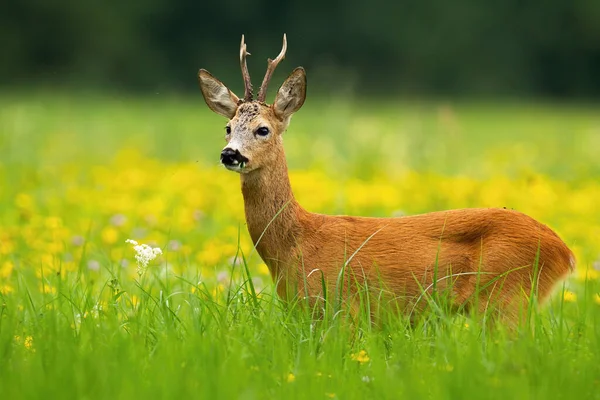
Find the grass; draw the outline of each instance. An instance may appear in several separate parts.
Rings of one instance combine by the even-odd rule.
[[[293,187],[299,201],[311,211],[386,216],[462,207],[503,206],[522,210],[554,228],[578,256],[578,271],[529,322],[515,332],[479,324],[477,319],[453,315],[436,305],[412,326],[406,318],[386,314],[381,325],[373,326],[365,313],[352,325],[342,303],[332,301],[323,320],[314,320],[304,307],[285,306],[276,298],[268,271],[254,252],[246,231],[238,177],[218,167],[218,154],[223,145],[222,119],[209,113],[200,99],[87,97],[39,94],[0,97],[0,398],[177,398],[424,398],[441,399],[486,398],[600,398],[600,273],[597,269],[600,256],[600,163],[600,118],[592,106],[510,104],[361,103],[346,99],[312,100],[294,118],[285,139]],[[139,276],[128,237],[162,248],[163,254]]]

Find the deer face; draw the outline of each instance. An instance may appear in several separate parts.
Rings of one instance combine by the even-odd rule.
[[[237,109],[235,115],[226,126],[226,137],[227,144],[221,153],[221,162],[227,169],[242,173],[249,172],[270,163],[281,144],[281,134],[284,128],[283,123],[275,115],[272,108],[259,102],[242,103]]]
[[[281,136],[289,124],[292,114],[299,110],[303,104],[306,96],[306,75],[304,69],[300,67],[294,70],[279,89],[273,104],[269,105],[265,104],[266,91],[271,75],[277,65],[284,57],[287,44],[284,34],[284,43],[282,51],[275,60],[269,60],[269,66],[261,87],[256,101],[252,101],[252,88],[245,61],[247,54],[243,36],[240,54],[240,58],[245,84],[245,95],[243,100],[239,98],[220,81],[205,70],[201,69],[198,75],[199,83],[204,99],[211,110],[230,119],[225,127],[227,144],[221,153],[220,159],[222,164],[228,169],[240,173],[247,173],[267,166],[275,162],[279,153],[282,149],[282,143]]]

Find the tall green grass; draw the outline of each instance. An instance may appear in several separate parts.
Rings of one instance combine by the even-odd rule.
[[[43,398],[99,398],[350,399],[600,399],[600,283],[596,278],[566,282],[577,298],[562,296],[560,286],[549,304],[532,313],[525,324],[513,329],[479,316],[458,313],[435,287],[422,288],[425,309],[408,316],[384,309],[376,320],[370,311],[378,307],[378,298],[364,295],[373,288],[357,286],[358,312],[351,312],[339,286],[326,294],[325,302],[307,303],[303,299],[283,304],[276,296],[274,286],[256,275],[257,257],[238,250],[236,258],[207,266],[163,248],[166,262],[149,267],[142,276],[133,276],[110,256],[113,247],[101,243],[98,227],[107,224],[106,216],[95,210],[103,203],[102,191],[89,190],[86,204],[76,208],[63,204],[62,167],[67,168],[69,183],[89,186],[96,167],[107,165],[121,148],[134,147],[161,166],[176,162],[198,162],[199,169],[217,163],[222,141],[223,120],[208,113],[201,99],[139,99],[54,95],[45,93],[0,97],[0,277],[5,260],[16,265],[9,278],[0,281],[0,399]],[[426,179],[429,173],[447,177],[466,176],[484,179],[497,175],[512,177],[533,171],[568,184],[564,192],[600,178],[597,156],[600,118],[594,106],[507,104],[366,103],[343,98],[310,100],[294,119],[284,139],[291,169],[314,169],[343,182],[355,176],[367,181],[408,169],[422,172],[424,192],[440,182]],[[59,211],[64,220],[90,221],[84,228],[72,223],[70,229],[87,229],[73,272],[63,269],[64,258],[54,260],[58,269],[38,268],[34,239],[50,228],[28,221],[15,207],[15,196],[24,191],[40,201],[38,213],[45,217]],[[202,226],[195,225],[189,236],[196,246],[225,225],[239,224],[243,216],[207,215]],[[590,261],[594,256],[595,214],[576,221],[590,238],[582,251]],[[429,211],[448,204],[442,191],[437,201],[411,205],[408,211]],[[363,214],[389,214],[375,204],[362,209]],[[218,286],[214,277],[225,270],[226,284]],[[20,232],[36,226],[29,243]],[[158,227],[167,238],[177,227]],[[551,215],[559,226],[566,226],[565,217]],[[218,194],[240,191],[237,183]],[[3,246],[7,237],[14,238],[9,252]],[[310,211],[343,211],[343,200],[337,208]],[[175,264],[185,266],[184,274],[172,269]],[[133,262],[131,250],[123,258]],[[248,235],[241,225],[238,236]]]
[[[19,277],[18,296],[2,296],[0,324],[0,395],[7,399],[30,398],[127,398],[143,396],[150,398],[194,397],[207,398],[480,398],[597,398],[600,369],[597,360],[600,342],[598,328],[599,307],[588,300],[568,305],[559,298],[515,331],[483,323],[481,319],[450,313],[435,303],[415,321],[386,311],[375,325],[369,318],[369,303],[361,296],[360,313],[349,314],[346,303],[333,297],[315,319],[313,309],[300,302],[282,304],[271,288],[257,292],[252,283],[252,277],[243,263],[233,267],[232,284],[223,293],[215,293],[204,283],[161,275],[159,271],[151,271],[134,281],[120,281],[118,270],[111,271],[115,277],[107,281],[47,277],[58,289],[57,294],[41,294],[29,287],[25,276]],[[111,301],[105,303],[97,296],[104,291],[112,293]],[[598,291],[597,285],[588,284],[585,290]]]

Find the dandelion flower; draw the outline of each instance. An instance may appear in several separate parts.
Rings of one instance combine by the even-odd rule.
[[[575,293],[571,291],[565,290],[563,293],[563,300],[566,302],[575,302],[577,298],[576,294]]]
[[[370,359],[366,351],[365,350],[361,350],[356,354],[351,354],[351,356],[352,360],[357,361],[361,364],[368,362]]]
[[[135,257],[137,264],[137,271],[140,276],[144,273],[147,267],[148,263],[157,257],[157,256],[162,254],[162,250],[159,248],[154,248],[146,244],[140,244],[136,241],[131,239],[127,239],[126,243],[132,244],[134,249],[136,253]]]

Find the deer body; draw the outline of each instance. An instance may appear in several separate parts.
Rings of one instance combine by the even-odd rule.
[[[335,287],[341,270],[353,280],[372,289],[383,290],[389,297],[414,307],[416,299],[433,286],[439,289],[447,288],[457,305],[472,301],[485,308],[493,295],[509,319],[515,319],[519,308],[527,305],[527,298],[534,284],[540,301],[546,299],[557,282],[566,276],[574,266],[573,254],[559,237],[548,227],[519,212],[503,209],[464,209],[393,218],[378,218],[322,215],[305,211],[294,198],[289,180],[282,139],[292,114],[302,106],[305,98],[306,80],[304,70],[298,67],[282,85],[272,105],[265,105],[266,87],[274,69],[284,56],[287,44],[284,37],[284,48],[276,60],[269,60],[269,67],[257,101],[252,101],[252,91],[245,60],[248,54],[242,37],[240,56],[246,91],[243,101],[238,98],[218,80],[202,69],[199,74],[200,87],[208,106],[214,111],[229,118],[226,139],[228,143],[221,155],[221,162],[229,169],[240,173],[248,230],[260,256],[268,266],[281,297],[308,296],[317,298],[323,294],[323,280],[329,290]]]

